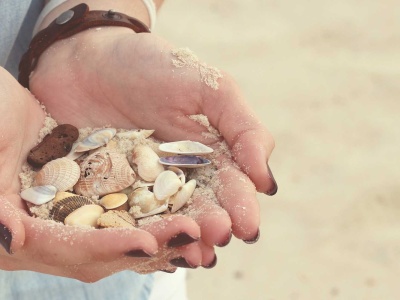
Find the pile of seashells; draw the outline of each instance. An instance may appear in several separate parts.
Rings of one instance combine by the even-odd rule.
[[[96,228],[117,227],[134,227],[137,219],[159,214],[171,214],[187,205],[196,187],[196,179],[186,180],[187,168],[196,168],[206,166],[212,162],[204,157],[214,151],[201,143],[190,141],[181,141],[166,143],[158,143],[153,139],[149,142],[153,130],[117,130],[113,128],[104,128],[92,131],[84,138],[79,141],[79,131],[71,125],[64,124],[58,126],[35,147],[31,151],[28,157],[28,162],[37,172],[30,187],[21,191],[21,198],[26,201],[32,213],[37,216],[35,208],[45,207],[49,213],[43,218],[70,225],[91,226]],[[132,149],[121,150],[121,146],[129,140]],[[154,150],[154,144],[159,148]]]

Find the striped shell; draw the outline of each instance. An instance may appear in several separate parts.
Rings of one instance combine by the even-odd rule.
[[[93,201],[85,197],[79,196],[71,196],[73,197],[68,197],[61,200],[54,204],[53,208],[50,211],[50,219],[52,219],[56,221],[64,223],[65,218],[74,211],[82,206],[87,205],[93,204]]]
[[[58,191],[66,191],[70,189],[75,185],[79,178],[80,174],[80,169],[78,164],[72,160],[65,158],[60,158],[49,162],[45,164],[41,170],[37,173],[35,178],[34,185],[35,186],[52,185],[56,187]]]
[[[80,177],[74,189],[77,194],[83,195],[88,197],[113,193],[120,191],[134,183],[136,175],[130,166],[128,161],[125,155],[107,150],[102,150],[89,155],[80,165],[81,170]]]

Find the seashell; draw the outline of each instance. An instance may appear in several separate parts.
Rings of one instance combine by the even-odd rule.
[[[178,177],[181,181],[183,186],[184,183],[185,185],[186,179],[185,175],[183,171],[184,170],[182,170],[177,167],[171,166],[169,166],[168,165],[167,170],[173,171]]]
[[[107,194],[121,191],[134,183],[136,175],[130,166],[128,161],[125,155],[116,152],[112,152],[107,150],[103,150],[94,153],[88,156],[81,164],[81,172],[80,177],[77,183],[74,187],[76,193],[89,197],[97,195],[101,196]]]
[[[55,196],[57,192],[57,188],[51,185],[46,185],[44,186],[37,186],[26,189],[22,191],[20,195],[22,199],[36,205],[41,205],[46,203],[52,200]]]
[[[105,129],[100,129],[95,131],[79,143],[75,149],[75,152],[82,152],[87,151],[98,148],[104,145],[114,137],[116,133],[116,129],[112,128],[103,128]]]
[[[154,182],[147,182],[139,180],[138,180],[132,185],[132,189],[134,190],[141,187],[147,187],[152,189],[153,185],[154,187]]]
[[[177,174],[172,171],[168,170],[166,170],[159,175],[156,180],[153,189],[154,194],[156,198],[157,199],[161,201],[166,199],[176,193],[178,190],[182,185],[182,183]]]
[[[100,217],[104,212],[104,210],[101,206],[94,204],[88,204],[90,205],[86,205],[82,206],[75,210],[71,213],[65,218],[64,223],[66,225],[74,225],[85,226],[98,227],[97,222]]]
[[[121,211],[111,210],[101,215],[99,219],[97,221],[97,225],[102,228],[135,228],[135,219],[126,211]]]
[[[57,192],[53,200],[53,203],[55,203],[63,199],[74,196],[79,196],[77,195],[72,193],[66,192]]]
[[[143,179],[150,182],[154,182],[157,177],[160,173],[164,171],[164,167],[159,163],[159,156],[154,152],[150,146],[144,145],[138,145],[133,149],[132,161],[137,165],[138,169],[137,171],[139,176]]]
[[[149,191],[147,187],[140,187],[142,188],[138,188],[131,193],[128,197],[129,201],[129,205],[132,207],[137,206],[135,207],[140,207],[140,210],[145,213],[146,213],[158,207],[159,203],[155,197],[153,192]]]
[[[196,187],[196,180],[193,179],[189,181],[179,189],[179,191],[171,197],[170,196],[169,204],[173,203],[172,204],[171,213],[174,213],[181,208],[188,202],[192,195]]]
[[[105,196],[100,199],[100,205],[101,205],[107,210],[112,210],[110,209],[117,210],[125,210],[125,211],[129,209],[128,202],[128,197],[126,194],[122,193],[112,193],[114,194],[109,194]]]
[[[122,132],[117,133],[116,136],[120,138],[133,139],[131,140],[139,138],[144,139],[145,139],[152,135],[154,132],[154,130],[138,129],[140,130],[133,130]]]
[[[118,145],[116,141],[114,140],[110,140],[108,143],[99,148],[93,149],[89,151],[89,155],[94,153],[95,152],[105,150],[117,150]]]
[[[157,214],[163,213],[163,212],[167,211],[168,207],[168,201],[163,201],[165,202],[159,202],[158,206],[147,212],[143,212],[140,207],[141,206],[132,206],[129,211],[129,212],[135,219],[140,218],[151,216]]]
[[[56,187],[58,191],[65,191],[71,189],[75,185],[79,178],[80,174],[80,169],[78,164],[72,160],[65,158],[60,158],[49,162],[43,166],[43,167],[36,175],[34,183],[35,186],[52,185]]]
[[[175,156],[161,157],[159,160],[160,163],[164,165],[171,166],[190,168],[196,168],[205,166],[211,164],[211,161],[207,159],[201,157],[195,156],[179,155],[181,156]]]
[[[159,145],[159,150],[170,153],[185,155],[202,155],[209,154],[213,152],[213,149],[201,143],[187,140],[185,141],[180,141],[165,143]]]
[[[71,150],[70,151],[65,157],[66,158],[70,159],[75,161],[75,160],[79,158],[85,154],[84,152],[75,152],[75,149],[78,147],[79,143],[78,141],[78,143],[74,143],[72,146]]]
[[[93,204],[93,201],[85,197],[81,196],[71,196],[73,197],[68,197],[61,200],[54,204],[53,208],[50,211],[50,219],[63,223],[66,217],[71,213],[80,207],[86,205]]]

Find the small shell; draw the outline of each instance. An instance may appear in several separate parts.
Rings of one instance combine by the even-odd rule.
[[[133,130],[117,133],[116,136],[120,138],[124,138],[133,140],[134,139],[140,138],[145,139],[152,135],[154,132],[154,130],[150,130],[141,129],[137,130]]]
[[[142,188],[138,188],[131,193],[128,197],[129,201],[129,205],[132,207],[135,206],[139,207],[142,212],[146,213],[156,208],[159,204],[153,193],[154,192],[149,191],[147,187],[140,187]]]
[[[86,153],[82,152],[75,152],[75,149],[78,147],[79,143],[78,141],[78,143],[74,143],[72,146],[71,150],[70,151],[65,157],[66,158],[73,160],[75,160],[84,155]]]
[[[119,211],[111,210],[101,215],[100,217],[97,221],[97,225],[102,228],[135,228],[135,219],[126,211]]]
[[[132,161],[137,165],[138,169],[137,171],[139,176],[146,181],[154,182],[157,177],[160,173],[164,171],[164,167],[159,163],[159,156],[154,152],[150,146],[144,145],[138,145],[133,149]]]
[[[89,154],[89,155],[95,152],[105,150],[117,150],[118,145],[116,141],[114,140],[110,140],[108,143],[99,148],[93,149],[88,152]]]
[[[82,206],[75,210],[71,213],[65,218],[64,223],[66,225],[73,225],[86,226],[97,227],[97,222],[99,218],[104,212],[103,208],[101,206],[93,204],[89,204],[91,205],[86,205]]]
[[[63,199],[74,196],[79,196],[77,195],[72,193],[66,192],[57,192],[53,200],[53,203],[55,203]]]
[[[201,157],[195,156],[179,155],[181,156],[175,156],[161,157],[159,160],[160,163],[164,165],[171,166],[190,168],[196,168],[205,166],[211,164],[211,161],[207,159]]]
[[[51,185],[46,185],[44,186],[37,186],[26,189],[22,191],[20,195],[22,199],[36,205],[41,205],[46,203],[52,200],[55,196],[57,192],[57,188]]]
[[[163,213],[163,212],[167,211],[168,207],[168,201],[164,201],[166,202],[159,202],[159,205],[150,211],[148,212],[142,212],[139,206],[134,206],[130,208],[129,212],[135,219],[140,218],[151,216],[157,214]]]
[[[129,209],[128,204],[128,197],[126,194],[122,193],[112,193],[114,194],[109,194],[105,196],[100,199],[100,204],[107,210],[112,210],[110,209],[119,210],[127,210]]]
[[[183,185],[177,193],[171,197],[169,202],[170,204],[172,203],[171,213],[174,213],[182,207],[188,202],[194,191],[196,187],[196,180],[193,179],[189,181],[184,185]]]
[[[74,196],[72,197],[65,198],[54,204],[54,205],[50,212],[50,219],[63,223],[66,217],[75,210],[82,206],[92,204],[94,203],[89,199],[85,197],[79,196]]]
[[[172,171],[168,170],[163,172],[157,177],[153,189],[154,194],[156,198],[157,199],[161,201],[166,199],[176,193],[178,190],[182,185],[182,183],[179,177]]]
[[[116,133],[116,129],[112,128],[105,128],[103,129],[97,130],[92,133],[87,137],[85,139],[78,143],[77,147],[75,148],[75,152],[82,152],[87,151],[98,148],[104,145],[114,137]]]
[[[196,142],[187,140],[185,141],[180,141],[165,143],[159,145],[159,150],[170,153],[186,155],[202,155],[209,154],[213,152],[213,149],[205,145],[198,142]]]
[[[181,181],[183,186],[184,183],[185,185],[186,179],[186,177],[183,171],[177,167],[172,166],[168,166],[167,169],[168,170],[173,171],[178,177]]]
[[[80,169],[78,164],[72,160],[65,158],[56,159],[45,164],[43,167],[36,175],[34,183],[35,186],[52,185],[56,187],[58,191],[66,191],[70,189],[75,185],[79,178],[80,174]]]

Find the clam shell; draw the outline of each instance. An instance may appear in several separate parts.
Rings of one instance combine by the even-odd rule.
[[[78,164],[72,160],[65,158],[56,159],[45,164],[41,170],[37,173],[34,182],[34,186],[52,185],[56,187],[58,191],[65,191],[71,189],[75,185],[79,178],[80,174],[80,169]]]
[[[163,201],[165,202],[159,202],[158,206],[147,212],[143,212],[140,208],[139,206],[132,206],[129,211],[129,212],[135,219],[140,218],[151,216],[157,214],[163,213],[163,212],[167,211],[168,207],[168,201]]]
[[[75,160],[84,155],[86,153],[82,152],[75,152],[75,149],[78,147],[79,143],[78,141],[78,143],[74,143],[72,146],[71,150],[70,151],[65,157],[66,158],[73,160]]]
[[[140,130],[133,130],[117,133],[116,136],[120,138],[133,139],[142,138],[140,139],[145,139],[152,135],[154,132],[154,130],[138,129]]]
[[[36,205],[41,205],[46,203],[52,200],[55,196],[57,192],[57,188],[51,185],[46,185],[44,186],[37,186],[26,189],[22,191],[20,195],[22,199]]]
[[[172,203],[171,213],[174,213],[181,208],[188,202],[192,195],[196,187],[196,180],[192,179],[182,186],[178,192],[170,198],[169,202],[170,204]]]
[[[93,202],[89,199],[85,197],[79,196],[71,196],[73,197],[68,197],[61,200],[54,204],[53,208],[50,211],[50,219],[63,223],[66,217],[71,213],[80,207],[86,205],[93,204]]]
[[[150,146],[146,145],[138,145],[134,148],[132,156],[132,160],[137,166],[137,171],[139,176],[146,181],[154,182],[157,177],[160,173],[164,171],[164,167],[159,163],[159,156],[154,152]]]
[[[211,161],[207,159],[197,156],[179,155],[181,156],[173,156],[161,157],[159,160],[160,163],[164,165],[171,166],[190,168],[196,168],[205,166],[211,164]]]
[[[129,205],[132,207],[137,206],[135,207],[140,207],[140,210],[145,213],[146,213],[156,208],[159,204],[159,203],[155,197],[153,192],[149,191],[147,187],[140,187],[133,191],[128,197],[129,201]]]
[[[213,149],[201,143],[187,140],[185,141],[180,141],[165,143],[159,145],[159,150],[170,153],[186,155],[204,155],[209,154],[213,152]]]
[[[100,216],[104,213],[104,209],[101,206],[93,204],[88,204],[90,205],[86,205],[82,206],[75,210],[71,213],[65,218],[64,223],[66,225],[74,225],[85,226],[98,227],[97,222]]]
[[[101,215],[99,219],[97,220],[97,224],[99,227],[106,228],[135,228],[135,219],[126,211],[119,211],[111,210]]]
[[[78,181],[74,188],[76,193],[89,197],[99,195],[101,196],[106,194],[118,192],[126,188],[134,183],[136,175],[130,166],[128,161],[125,156],[125,155],[107,150],[103,150],[94,153],[87,157],[81,164],[81,173]]]
[[[75,149],[75,152],[82,152],[87,151],[98,148],[104,145],[114,137],[116,133],[116,129],[112,128],[103,128],[105,129],[100,129],[95,131],[79,143]]]
[[[116,210],[127,210],[129,209],[128,204],[128,197],[126,194],[122,193],[112,193],[114,194],[109,194],[105,196],[100,199],[100,204],[107,210],[115,209]]]
[[[183,186],[183,183],[184,185],[186,181],[186,177],[183,171],[184,170],[182,170],[177,167],[173,166],[169,166],[168,165],[167,170],[173,171],[178,177],[181,181]]]
[[[154,194],[156,198],[157,199],[161,201],[166,199],[176,193],[178,190],[182,185],[182,183],[180,179],[177,174],[172,171],[168,170],[166,170],[159,175],[156,180],[153,189]]]

